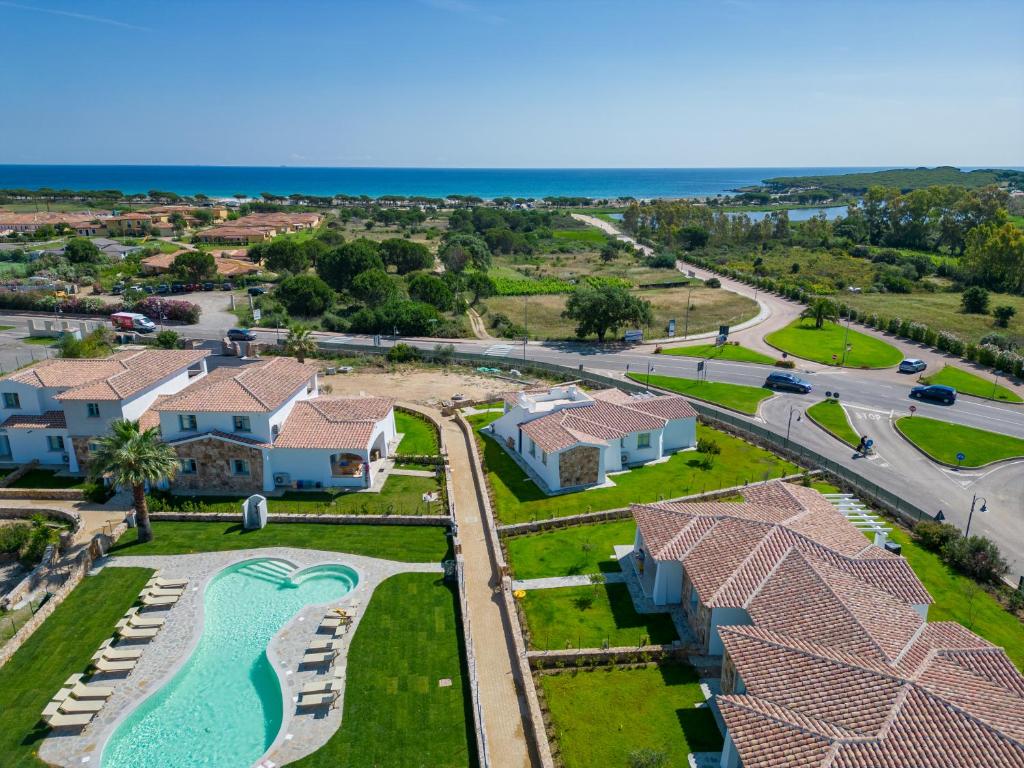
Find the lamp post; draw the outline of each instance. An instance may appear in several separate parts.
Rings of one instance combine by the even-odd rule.
[[[646,382],[645,387],[648,392],[649,390],[649,381],[651,372],[655,370],[653,366],[648,361],[647,366],[647,371]]]
[[[688,335],[688,317],[690,309],[690,299],[692,292],[692,283],[690,283],[688,289],[686,309],[684,324],[684,340]]]
[[[846,321],[847,319],[844,337],[843,350],[843,354],[840,367],[844,367],[847,354],[849,349],[848,338],[850,330],[850,325],[851,319],[848,311]]]
[[[791,406],[789,411],[789,415],[787,423],[787,427],[786,440],[788,444],[790,441],[790,436],[792,420],[795,409],[796,411],[796,406]],[[801,419],[798,417],[798,421]]]
[[[968,521],[964,534],[964,538],[968,537],[975,508],[975,505],[979,498],[976,493],[972,500]],[[983,497],[981,497],[982,504],[979,511],[983,513],[987,511],[987,500]]]

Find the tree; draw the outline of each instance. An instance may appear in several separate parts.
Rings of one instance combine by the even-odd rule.
[[[821,297],[815,297],[801,313],[800,317],[806,319],[813,319],[815,322],[815,328],[822,328],[826,320],[832,320],[834,321],[838,319],[838,311],[836,305],[832,300]]]
[[[214,257],[208,252],[197,250],[193,251],[184,251],[176,255],[171,269],[183,279],[189,282],[196,283],[215,273],[216,265]]]
[[[394,266],[399,274],[404,274],[433,267],[434,259],[428,248],[424,245],[400,238],[391,238],[380,243],[380,252],[385,264]]]
[[[371,269],[385,270],[385,265],[379,253],[379,245],[375,242],[362,237],[327,251],[319,260],[317,266],[317,273],[326,283],[337,291],[348,291],[353,280],[358,274]]]
[[[627,324],[638,325],[650,324],[652,320],[651,302],[634,297],[625,287],[618,285],[602,285],[597,287],[581,286],[570,294],[562,316],[577,322],[576,335],[581,338],[591,334],[596,334],[599,342],[603,342],[608,331],[615,333],[620,327]]]
[[[397,296],[398,290],[393,280],[384,270],[372,269],[363,272],[356,276],[351,285],[351,294],[368,305],[378,305],[386,303]]]
[[[284,347],[286,354],[296,357],[299,363],[304,363],[307,356],[314,356],[318,350],[318,346],[309,329],[299,324],[294,324],[289,328]]]
[[[276,238],[263,246],[260,250],[263,260],[267,268],[275,272],[287,272],[297,274],[304,272],[310,265],[308,251],[291,237]]]
[[[152,540],[153,534],[149,519],[146,489],[166,478],[173,478],[179,467],[178,456],[170,445],[162,442],[156,427],[144,431],[140,429],[138,421],[120,419],[112,422],[109,435],[97,439],[98,446],[91,464],[93,477],[97,479],[108,476],[114,486],[131,488],[137,523],[138,539],[140,543]]]
[[[289,276],[280,282],[275,294],[277,298],[288,309],[289,313],[308,317],[322,314],[331,306],[335,298],[334,292],[329,285],[315,275],[307,274]]]
[[[480,271],[486,271],[490,265],[491,255],[486,243],[477,236],[470,234],[458,233],[447,238],[439,252],[440,259],[448,270],[455,272],[460,272],[468,268],[473,268]]]
[[[482,272],[470,272],[465,275],[464,284],[467,290],[471,291],[473,295],[472,304],[475,305],[482,299],[495,295],[497,289],[493,280],[486,274]]]
[[[450,288],[440,277],[427,273],[419,273],[411,278],[408,284],[409,295],[414,299],[425,302],[443,311],[451,310],[454,304],[454,295]]]
[[[95,244],[89,239],[82,237],[76,237],[70,239],[65,246],[64,251],[64,255],[67,260],[72,263],[94,263],[100,260],[101,253]]]
[[[176,234],[180,235],[186,227],[187,223],[184,216],[179,212],[173,212],[169,218],[169,222],[173,227]]]
[[[970,286],[964,290],[961,296],[961,305],[963,313],[974,314],[988,314],[989,294],[987,290],[980,286]]]
[[[163,349],[174,349],[178,348],[180,337],[178,333],[172,330],[165,330],[158,333],[156,337],[156,347]]]
[[[59,342],[59,358],[102,358],[110,354],[112,350],[112,332],[110,328],[100,327],[90,333],[80,340],[69,333],[62,336]]]
[[[1016,293],[1024,293],[1024,232],[1009,222],[1005,222],[1000,225],[989,223],[976,227],[969,232],[966,238],[966,248],[962,262],[965,269],[973,280],[997,290]]]
[[[992,313],[995,318],[995,325],[1004,328],[1008,327],[1009,322],[1016,313],[1016,308],[1010,305],[998,305],[992,311]]]

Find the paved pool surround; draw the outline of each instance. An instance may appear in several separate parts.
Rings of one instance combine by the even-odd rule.
[[[236,551],[145,557],[123,556],[105,558],[96,567],[143,567],[156,569],[165,577],[189,577],[187,591],[170,610],[151,612],[168,620],[154,640],[136,645],[121,641],[120,647],[140,647],[144,652],[130,676],[94,675],[93,681],[115,688],[105,707],[82,733],[53,733],[40,744],[39,757],[48,763],[69,768],[100,767],[103,748],[122,721],[145,699],[160,690],[189,659],[203,632],[204,589],[212,577],[228,566],[256,558],[273,558],[288,561],[298,570],[325,564],[343,564],[355,570],[359,579],[355,588],[341,599],[327,605],[307,605],[274,636],[267,650],[269,659],[278,676],[285,701],[282,725],[272,746],[260,759],[280,766],[303,757],[324,745],[342,723],[344,689],[335,707],[296,713],[295,701],[302,686],[330,672],[326,668],[298,669],[306,648],[314,638],[323,639],[328,635],[317,635],[317,628],[327,608],[361,602],[351,629],[344,637],[334,670],[346,665],[348,649],[376,586],[389,577],[404,572],[442,573],[440,563],[405,563],[343,553],[280,547]]]

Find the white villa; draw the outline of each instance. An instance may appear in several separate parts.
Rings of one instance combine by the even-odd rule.
[[[506,396],[504,414],[490,426],[492,433],[507,449],[524,463],[548,492],[603,484],[609,473],[660,460],[674,452],[696,447],[696,413],[684,397],[672,395],[631,394],[615,389],[587,393],[573,383],[542,390],[523,391]]]

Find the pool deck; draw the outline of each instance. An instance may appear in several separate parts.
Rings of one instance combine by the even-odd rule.
[[[360,579],[355,589],[340,600],[326,604],[306,606],[272,638],[267,654],[278,674],[285,700],[283,724],[275,742],[255,765],[280,766],[303,757],[324,745],[340,726],[343,712],[344,686],[332,708],[297,712],[295,703],[302,685],[345,667],[348,647],[376,586],[389,577],[404,572],[442,572],[439,563],[405,563],[343,553],[281,547],[247,550],[150,557],[117,556],[98,562],[97,567],[152,567],[165,577],[189,577],[186,593],[168,610],[146,612],[167,619],[163,629],[148,643],[119,642],[119,647],[138,647],[144,652],[129,676],[98,674],[91,681],[114,687],[114,693],[89,725],[82,732],[54,732],[41,743],[38,757],[50,764],[69,767],[99,766],[103,747],[116,728],[146,698],[160,689],[187,661],[202,635],[203,593],[208,580],[226,567],[253,558],[282,559],[294,564],[297,570],[324,564],[343,564],[356,570]],[[361,603],[350,629],[342,638],[341,650],[332,668],[298,669],[306,648],[314,640],[329,637],[316,631],[327,608],[350,605],[354,600]]]

